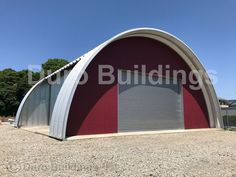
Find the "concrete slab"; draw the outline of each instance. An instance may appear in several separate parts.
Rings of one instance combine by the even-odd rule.
[[[49,136],[49,126],[41,126],[37,127],[21,127],[21,129],[35,133],[41,134],[42,135]]]
[[[82,135],[74,136],[66,138],[66,140],[77,140],[86,139],[103,138],[115,137],[124,136],[130,136],[145,135],[162,134],[179,133],[195,132],[202,131],[221,131],[224,129],[218,128],[208,128],[204,129],[189,129],[173,130],[169,130],[151,131],[147,131],[133,132],[115,133],[105,134],[87,135]]]
[[[103,138],[116,137],[125,136],[129,136],[148,135],[162,134],[179,133],[195,132],[204,131],[221,131],[224,129],[216,128],[207,128],[205,129],[190,129],[168,130],[150,131],[131,132],[114,133],[104,134],[85,135],[79,135],[66,138],[66,140],[77,140],[88,139]],[[46,136],[49,136],[49,126],[41,126],[37,127],[22,127],[22,129],[27,131],[39,134]]]

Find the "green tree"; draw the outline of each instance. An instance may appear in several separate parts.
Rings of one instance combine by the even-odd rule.
[[[68,61],[64,59],[54,58],[53,59],[49,59],[44,63],[42,64],[42,68],[45,74],[46,75],[50,74],[50,72],[52,73],[64,66],[69,63]]]
[[[3,116],[14,116],[16,113],[19,105],[21,101],[25,95],[32,86],[28,82],[28,70],[16,71],[12,69],[9,68],[2,71],[0,71],[0,115]],[[49,59],[48,61],[41,65],[44,72],[50,70],[53,72],[59,69],[65,65],[69,62],[63,59]],[[40,77],[40,73],[36,72],[32,72],[32,76],[34,81],[38,81]]]
[[[0,110],[0,114],[5,116],[14,115],[16,112],[17,108],[19,104],[19,101],[17,97],[17,84],[19,80],[19,78],[17,72],[11,69],[6,69],[0,72],[0,106],[1,104]]]
[[[28,70],[24,70],[17,72],[18,77],[18,81],[16,82],[17,86],[16,93],[17,98],[19,101],[20,102],[28,91],[28,90],[33,86],[29,85],[28,80]],[[34,80],[38,80],[38,77],[35,77],[35,73],[33,73],[33,78]]]
[[[11,69],[6,69],[2,71],[0,71],[0,115],[3,116],[12,116],[16,114],[19,105],[21,101],[25,95],[32,86],[28,84],[28,70],[23,70],[18,72]],[[39,73],[33,73],[33,79],[35,80],[39,80]]]

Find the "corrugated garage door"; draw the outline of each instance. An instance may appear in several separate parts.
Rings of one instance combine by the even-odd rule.
[[[181,85],[179,81],[174,84],[172,80],[169,85],[164,78],[159,78],[156,76],[152,76],[153,81],[156,81],[158,79],[163,79],[163,83],[153,85],[147,75],[135,74],[133,72],[123,71],[119,70],[118,74],[119,90],[119,113],[118,128],[119,132],[136,131],[155,130],[184,129],[184,123],[182,103],[182,96]],[[124,81],[131,81],[131,84],[124,84]],[[143,84],[142,80],[147,82]],[[136,83],[133,82],[136,78]],[[135,75],[139,77],[135,78]]]

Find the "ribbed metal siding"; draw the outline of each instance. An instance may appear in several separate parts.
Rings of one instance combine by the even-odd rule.
[[[50,84],[49,84],[48,80],[43,81],[41,84],[36,87],[28,97],[23,107],[22,112],[20,116],[20,125],[29,127],[32,126],[46,126],[50,124],[50,121],[53,109],[54,109],[54,105],[55,103],[60,90],[63,83],[68,74],[64,75],[66,76],[58,77],[56,81],[54,81]]]
[[[22,111],[20,121],[21,119],[21,126],[35,126],[48,125],[48,121],[49,101],[49,84],[45,81],[42,83],[37,87],[35,89],[29,96],[25,103],[23,108]]]
[[[57,97],[62,85],[60,84],[52,84],[54,85],[50,85],[50,118],[52,114],[52,113],[55,103]]]
[[[57,78],[54,82],[54,84],[51,84],[50,87],[50,113],[49,122],[50,122],[52,114],[56,100],[59,93],[64,82],[68,75],[71,70],[69,71],[68,71],[65,73],[66,74],[62,76]]]
[[[147,76],[138,74],[138,84],[133,83],[129,85],[125,85],[119,84],[119,132],[132,131],[158,130],[177,129],[184,129],[184,120],[183,115],[181,86],[179,82],[176,84],[173,83],[169,84],[164,83],[165,79],[163,77],[163,84],[154,85],[149,82]],[[118,73],[119,81],[122,77],[123,82],[127,77],[127,72],[122,71]],[[130,80],[134,81],[134,74],[130,72],[131,76]],[[147,79],[145,84],[140,83],[142,79]],[[154,76],[153,80],[157,80],[158,78]]]

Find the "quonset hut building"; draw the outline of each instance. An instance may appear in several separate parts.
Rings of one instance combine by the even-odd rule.
[[[15,127],[45,126],[49,126],[49,135],[54,138],[63,140],[67,137],[78,135],[100,134],[126,132],[148,131],[153,130],[188,129],[211,128],[222,128],[221,112],[216,94],[208,76],[203,66],[197,57],[189,47],[176,37],[166,32],[160,30],[149,28],[139,28],[123,32],[115,36],[59,70],[41,80],[31,88],[22,101],[18,109],[15,122]],[[191,89],[193,85],[188,77],[184,80],[183,75],[179,74],[175,77],[172,71],[184,71],[188,76],[192,71],[203,73],[195,85],[202,83],[200,89]],[[162,78],[162,85],[158,82],[154,85],[149,82],[141,83],[119,84],[121,80],[137,81],[150,79],[150,74],[146,74],[157,68],[159,65],[168,67],[162,67],[162,74],[156,73],[151,76],[152,81]],[[99,84],[99,66],[112,66],[112,70],[108,68],[102,69],[114,74],[113,82],[106,84]],[[85,77],[84,72],[86,72],[89,80],[84,84],[79,84]],[[49,84],[48,80],[54,79],[57,83],[57,79],[60,79],[59,84]],[[138,66],[145,66],[145,73],[137,71]],[[66,70],[70,71],[68,73],[58,77],[54,77]],[[197,78],[194,74],[193,79]]]

